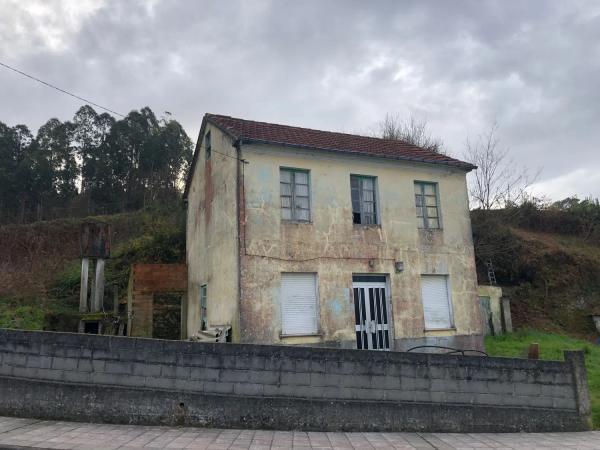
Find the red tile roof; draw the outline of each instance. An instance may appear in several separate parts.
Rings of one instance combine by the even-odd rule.
[[[385,139],[327,131],[254,121],[213,114],[206,114],[203,122],[210,122],[235,139],[247,143],[262,143],[325,151],[390,159],[410,161],[450,166],[469,171],[477,167],[472,164],[430,151],[403,141]],[[185,188],[184,198],[187,198],[188,191],[198,154],[196,150]]]
[[[206,114],[207,120],[237,139],[247,142],[278,144],[289,146],[331,151],[349,154],[356,154],[386,158],[447,165],[469,170],[475,168],[472,164],[421,148],[403,141],[384,139],[366,136],[356,135],[276,124],[241,119],[220,115]]]

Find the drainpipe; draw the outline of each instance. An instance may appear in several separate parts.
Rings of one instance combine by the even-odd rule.
[[[242,256],[241,254],[242,250],[242,238],[241,234],[242,230],[241,221],[241,205],[243,184],[243,180],[241,180],[241,175],[242,173],[241,166],[244,162],[242,156],[242,139],[237,139],[233,145],[236,149],[237,153],[237,162],[236,189],[237,199],[236,204],[238,252],[237,256],[238,260],[238,296],[237,300],[238,308],[238,321],[237,325],[239,329],[240,337],[241,342],[241,302],[242,288],[241,284],[242,280],[241,272]],[[243,206],[245,210],[245,202]]]

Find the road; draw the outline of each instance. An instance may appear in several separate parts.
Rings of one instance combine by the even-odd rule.
[[[430,449],[459,450],[488,448],[501,449],[600,449],[600,431],[577,433],[524,433],[514,434],[485,433],[463,434],[437,433],[344,433],[302,432],[208,429],[202,428],[96,424],[70,422],[44,421],[0,416],[0,449],[69,449],[100,450],[181,449],[209,449],[213,450],[236,449],[366,449]]]

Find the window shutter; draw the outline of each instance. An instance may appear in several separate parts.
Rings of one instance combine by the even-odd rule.
[[[452,327],[451,314],[449,302],[447,276],[429,275],[423,275],[421,279],[422,299],[424,312],[425,324],[425,329],[439,329]]]
[[[281,299],[282,321],[282,334],[290,335],[311,334],[315,334],[317,330],[316,279],[316,274],[298,273],[282,273],[281,278]]]

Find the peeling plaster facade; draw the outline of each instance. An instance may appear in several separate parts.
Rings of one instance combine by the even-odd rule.
[[[188,334],[196,333],[200,323],[199,292],[202,285],[207,285],[209,325],[231,325],[233,342],[316,345],[356,348],[353,275],[385,275],[391,326],[392,350],[405,350],[413,346],[429,344],[482,349],[482,330],[466,184],[466,170],[441,165],[399,161],[266,144],[243,144],[237,149],[235,139],[205,120],[198,142],[202,143],[204,134],[211,130],[213,152],[210,159],[206,160],[204,147],[199,148],[187,196]],[[282,272],[308,272],[317,274],[318,334],[287,337],[282,335],[280,286]],[[282,221],[280,205],[280,167],[309,170],[310,175],[311,223]],[[428,274],[447,275],[454,326],[445,330],[426,331],[421,293],[421,276]],[[350,186],[351,173],[377,177],[377,198],[379,221],[377,225],[353,225]],[[416,180],[437,183],[442,228],[438,230],[418,230],[415,209],[414,184]],[[396,272],[396,262],[403,262],[403,271]]]

